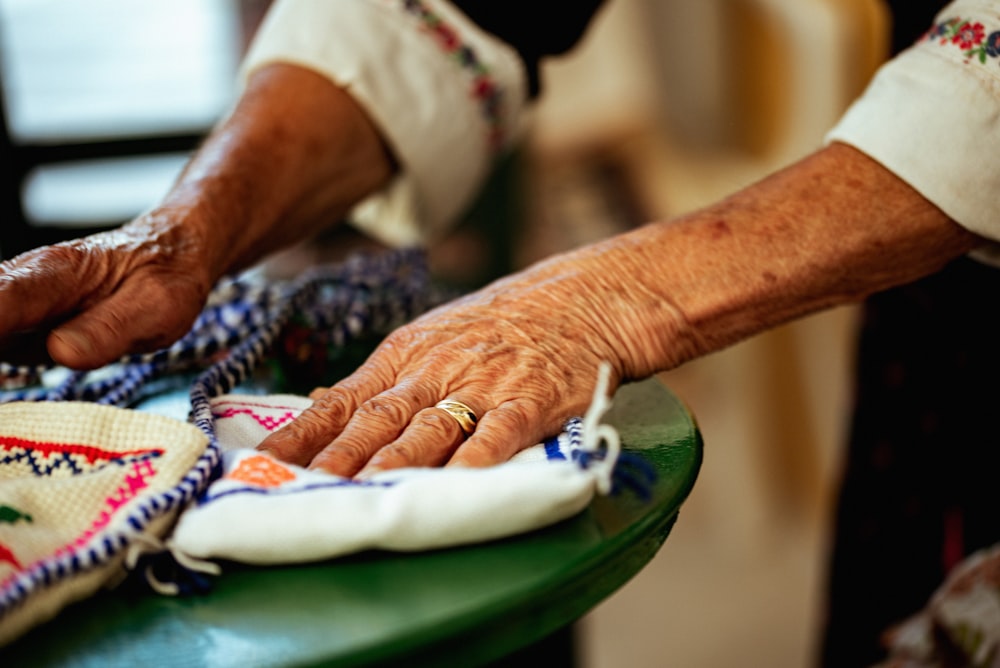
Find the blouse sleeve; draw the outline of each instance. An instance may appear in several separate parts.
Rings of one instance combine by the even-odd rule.
[[[903,179],[962,226],[994,242],[1000,242],[1000,56],[1000,2],[987,0],[959,0],[948,5],[936,18],[934,24],[917,42],[881,68],[865,91],[828,135],[827,140],[847,143],[869,155]],[[995,243],[981,254],[992,262],[1000,260],[1000,244]]]
[[[272,62],[286,62],[310,68],[349,91],[376,124],[399,164],[399,173],[389,186],[357,205],[347,216],[351,224],[384,243],[395,246],[426,244],[446,232],[471,203],[492,169],[496,158],[519,138],[525,125],[539,53],[568,48],[564,31],[561,42],[550,47],[523,40],[515,20],[489,8],[493,4],[465,0],[466,12],[447,0],[276,0],[260,26],[240,70],[245,80],[255,69]],[[587,0],[587,20],[599,3]],[[580,34],[587,21],[578,21]]]

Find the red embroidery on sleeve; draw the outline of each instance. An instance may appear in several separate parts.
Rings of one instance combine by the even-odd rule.
[[[936,41],[938,45],[944,47],[951,46],[960,49],[968,59],[977,59],[981,64],[987,64],[988,59],[1000,58],[1000,30],[994,30],[987,35],[986,28],[981,22],[968,20],[956,16],[945,20],[932,27],[919,41]]]

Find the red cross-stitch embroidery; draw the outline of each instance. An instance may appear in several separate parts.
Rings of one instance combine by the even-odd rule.
[[[73,553],[80,548],[85,546],[89,540],[109,525],[115,514],[130,501],[138,497],[141,492],[149,486],[150,479],[157,475],[152,459],[148,457],[131,461],[131,469],[124,474],[123,481],[114,492],[105,499],[97,516],[84,531],[45,558],[46,560]],[[6,588],[17,575],[18,571],[30,570],[35,564],[21,567],[12,551],[0,544],[0,554],[5,550],[9,553],[0,557],[0,561],[6,561],[14,565],[17,570],[2,581],[0,587]]]
[[[987,30],[982,22],[955,17],[951,17],[935,25],[919,41],[936,41],[939,46],[957,48],[964,52],[965,56],[971,59],[975,59],[985,65],[989,59],[1000,57],[1000,29],[991,31],[987,36]]]
[[[0,522],[14,524],[19,522],[32,523],[33,521],[32,516],[8,505],[0,505]],[[21,565],[14,554],[12,549],[0,542],[0,563],[11,563],[15,568],[20,569]]]
[[[11,549],[0,542],[0,563],[9,563],[19,570],[21,571],[22,567]]]
[[[40,477],[47,477],[58,473],[76,475],[99,470],[110,464],[118,464],[137,457],[161,456],[163,449],[142,449],[123,451],[112,451],[89,445],[69,443],[58,443],[34,441],[13,436],[0,436],[0,466],[15,475],[28,474]]]
[[[420,0],[401,0],[407,12],[416,17],[425,31],[429,33],[446,53],[454,57],[461,67],[472,75],[472,82],[470,90],[471,97],[479,104],[480,110],[488,126],[487,142],[493,150],[498,150],[503,144],[505,134],[502,113],[502,88],[497,85],[489,68],[479,57],[471,46],[463,42],[456,30],[430,9]]]

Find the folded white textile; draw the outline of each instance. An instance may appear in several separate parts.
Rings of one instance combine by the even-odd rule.
[[[290,395],[227,395],[212,399],[212,411],[224,466],[222,474],[182,515],[167,544],[175,555],[204,560],[224,559],[253,564],[277,564],[321,560],[369,549],[416,551],[486,541],[533,530],[569,517],[585,508],[608,477],[615,450],[608,448],[608,457],[578,455],[584,446],[581,420],[570,421],[561,435],[525,450],[503,464],[486,468],[413,468],[385,471],[361,482],[284,463],[253,449],[267,434],[290,421],[311,403],[307,398]]]

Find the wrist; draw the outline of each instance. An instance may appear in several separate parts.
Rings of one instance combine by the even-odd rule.
[[[637,377],[670,368],[695,357],[718,350],[793,319],[829,307],[858,301],[877,291],[900,285],[937,271],[949,261],[975,248],[979,241],[901,180],[867,156],[842,145],[833,145],[714,205],[674,220],[647,225],[595,247],[601,267],[595,280],[608,285],[595,293],[603,296],[598,310],[608,312],[606,330]]]
[[[224,254],[221,248],[221,240],[213,237],[211,233],[212,227],[203,220],[196,208],[162,205],[125,224],[118,232],[123,236],[119,245],[123,248],[131,247],[132,264],[136,266],[145,263],[162,267],[170,273],[184,275],[187,283],[191,284],[203,301],[221,277],[226,273],[219,260]]]
[[[200,239],[207,257],[220,274],[244,269],[271,253],[316,234],[324,228],[339,222],[357,202],[389,182],[395,166],[378,132],[348,93],[310,70],[276,63],[255,72],[232,114],[206,139],[158,210],[177,216],[190,237]]]

